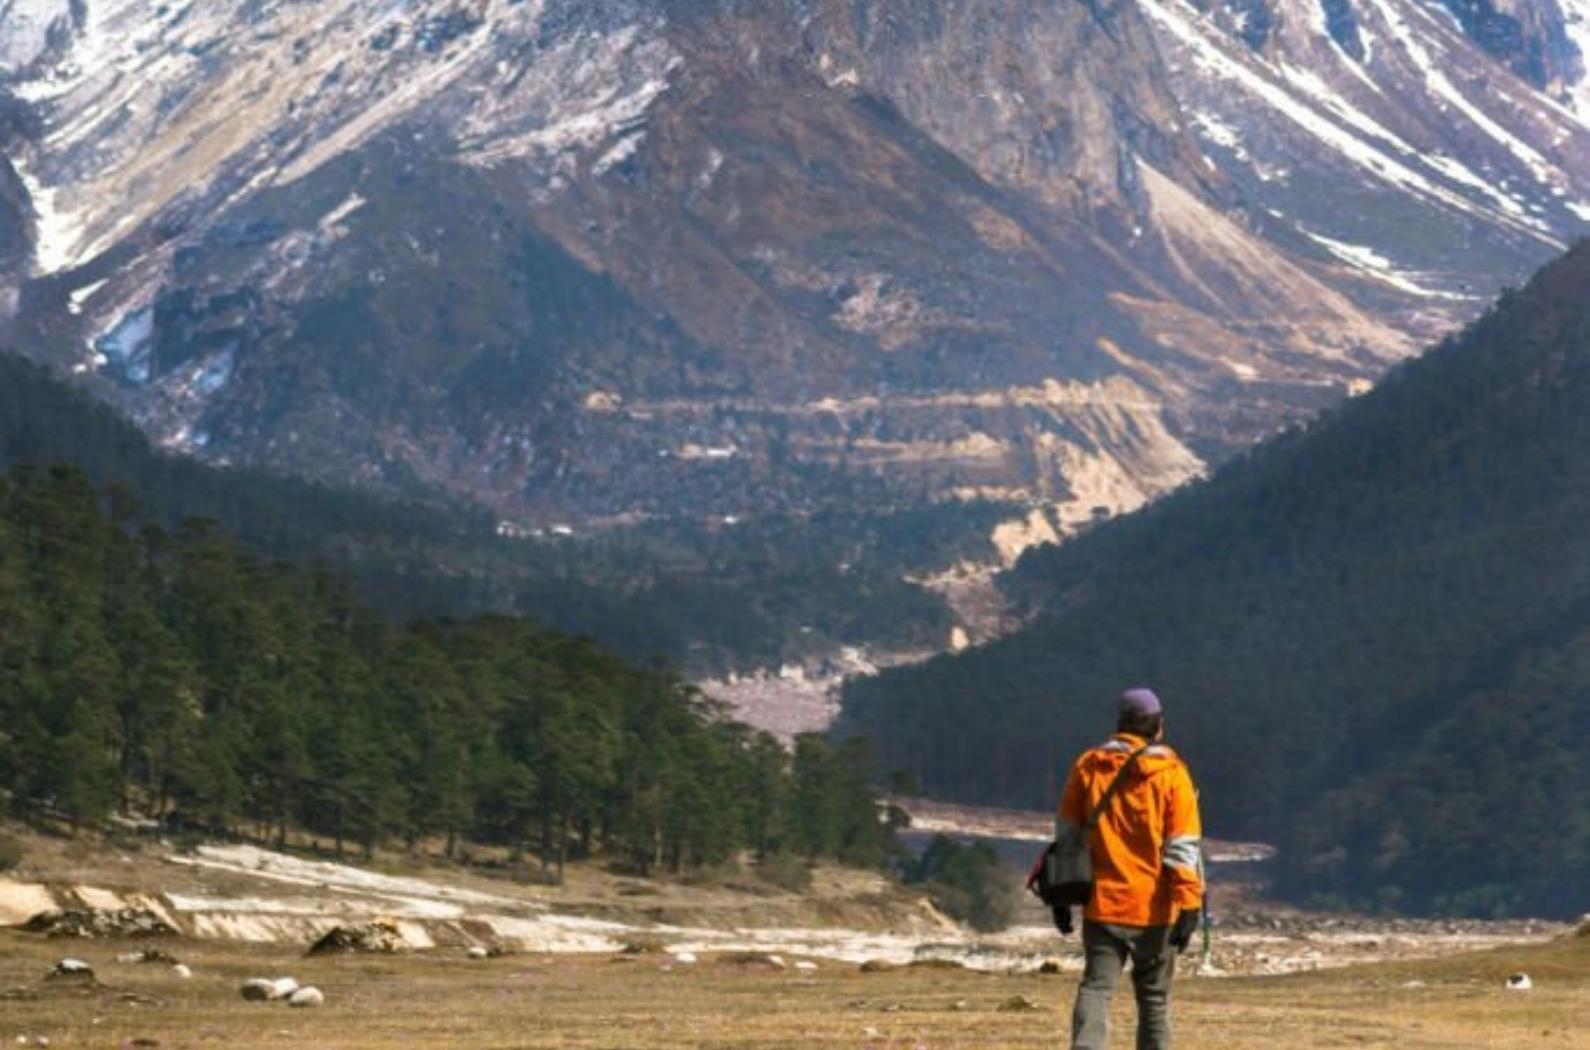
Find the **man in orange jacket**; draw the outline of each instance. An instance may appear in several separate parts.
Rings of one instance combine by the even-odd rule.
[[[1164,743],[1164,713],[1158,697],[1148,688],[1133,688],[1120,696],[1117,734],[1079,757],[1069,775],[1058,811],[1059,820],[1081,830],[1119,774],[1122,783],[1104,805],[1088,843],[1094,871],[1094,892],[1084,912],[1083,940],[1086,964],[1073,1015],[1073,1050],[1103,1050],[1107,1046],[1109,1005],[1128,957],[1132,962],[1132,979],[1138,1007],[1137,1050],[1168,1050],[1170,1043],[1169,997],[1176,956],[1187,948],[1198,925],[1204,892],[1201,853],[1201,826],[1195,789],[1186,765]],[[1070,932],[1070,909],[1060,909],[1055,917],[1063,932]]]

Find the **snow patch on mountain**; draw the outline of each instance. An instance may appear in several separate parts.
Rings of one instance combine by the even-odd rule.
[[[1398,270],[1388,258],[1369,246],[1359,245],[1336,240],[1298,225],[1297,229],[1307,237],[1324,248],[1332,255],[1375,280],[1419,298],[1458,301],[1474,301],[1476,297],[1426,287],[1415,280],[1415,275]]]
[[[5,28],[0,34],[0,76],[12,74],[38,60],[50,46],[53,38],[69,31],[73,21],[70,0],[3,0],[0,4],[0,25]]]
[[[601,175],[637,150],[645,114],[670,85],[670,76],[684,61],[652,27],[633,25],[604,35],[581,34],[538,53],[533,71],[505,70],[498,95],[481,99],[465,122],[460,137],[463,160],[489,167],[508,160],[529,158],[555,161],[569,153],[612,143],[597,166]]]
[[[1441,186],[1368,140],[1343,121],[1340,114],[1356,112],[1349,102],[1321,83],[1307,94],[1294,94],[1276,80],[1274,67],[1260,59],[1234,57],[1212,34],[1219,31],[1198,18],[1197,10],[1183,0],[1142,0],[1143,11],[1185,46],[1187,56],[1204,74],[1237,86],[1310,134],[1319,144],[1349,160],[1365,174],[1463,212],[1478,213],[1481,209],[1468,199]],[[1558,247],[1561,243],[1538,220],[1509,213],[1489,216],[1498,222],[1524,230]]]
[[[1423,70],[1427,84],[1436,97],[1449,103],[1476,127],[1507,149],[1532,172],[1543,187],[1558,187],[1568,181],[1566,176],[1539,153],[1487,114],[1463,93],[1444,72],[1443,65],[1424,44],[1420,36],[1389,0],[1367,0],[1379,11],[1416,68]],[[1433,23],[1435,19],[1424,9],[1416,5],[1408,8]]]
[[[669,86],[669,75],[682,61],[663,37],[661,18],[631,4],[594,5],[543,0],[482,0],[465,8],[418,5],[392,0],[333,0],[315,5],[246,3],[242,0],[157,5],[147,0],[94,0],[80,26],[49,54],[49,60],[10,87],[41,122],[41,134],[14,156],[39,215],[35,271],[46,275],[82,263],[127,231],[174,206],[218,213],[267,188],[294,183],[325,164],[406,123],[440,129],[436,144],[471,162],[489,166],[507,159],[529,160],[536,168],[530,192],[546,186],[582,150],[605,149],[609,169],[637,149],[646,111]],[[0,37],[8,57],[29,50],[47,0],[0,0]]]
[[[1564,19],[1563,28],[1570,44],[1577,49],[1579,56],[1579,71],[1577,79],[1570,89],[1568,104],[1582,122],[1590,127],[1590,0],[1558,0]]]
[[[34,224],[33,266],[36,273],[48,274],[69,268],[77,263],[83,254],[80,249],[84,231],[77,216],[57,207],[57,190],[44,185],[35,177],[21,156],[12,158],[12,165],[32,205]]]

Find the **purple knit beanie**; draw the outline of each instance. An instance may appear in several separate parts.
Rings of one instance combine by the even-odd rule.
[[[1146,687],[1136,687],[1124,691],[1121,695],[1119,703],[1119,712],[1121,716],[1150,717],[1162,715],[1163,709],[1160,700],[1152,690]]]

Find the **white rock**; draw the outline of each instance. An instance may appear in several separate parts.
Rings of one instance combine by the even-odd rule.
[[[1409,980],[1400,986],[1405,989],[1421,989],[1427,987],[1426,982],[1419,980]]]
[[[802,960],[795,963],[795,969],[802,971],[814,971],[818,969],[818,964],[807,960]]]
[[[1533,986],[1532,981],[1527,973],[1515,973],[1507,978],[1505,987],[1509,990],[1520,991],[1531,990]]]
[[[479,946],[470,946],[467,951],[468,957],[472,959],[485,959],[489,957],[489,952],[485,947]]]
[[[675,960],[679,963],[687,965],[692,965],[698,962],[698,958],[695,953],[684,951],[675,953]]]
[[[173,975],[180,979],[186,980],[191,978],[193,974],[191,968],[185,964],[174,964],[172,968]]]
[[[311,1008],[323,1006],[326,998],[319,989],[314,987],[301,987],[294,991],[288,999],[288,1006],[296,1008]]]
[[[272,983],[272,994],[270,998],[274,1000],[289,998],[301,988],[300,983],[290,976],[276,978]]]
[[[55,971],[62,974],[81,974],[90,975],[94,972],[89,964],[79,959],[67,957],[60,960],[55,967]]]

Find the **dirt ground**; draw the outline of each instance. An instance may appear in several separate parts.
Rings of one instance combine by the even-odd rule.
[[[820,962],[814,970],[709,954],[688,965],[662,953],[633,956],[517,956],[475,961],[460,951],[313,959],[282,947],[187,941],[162,945],[193,968],[192,979],[181,979],[166,966],[116,963],[129,944],[109,941],[53,941],[6,930],[0,933],[0,1043],[99,1048],[298,1047],[373,1050],[401,1047],[652,1050],[696,1048],[1044,1048],[1061,1047],[1075,976],[991,975],[951,968],[912,967],[867,974],[854,965]],[[1283,977],[1180,980],[1175,1003],[1179,1050],[1357,1047],[1404,1050],[1590,1047],[1590,938],[1576,938],[1428,961],[1365,966]],[[307,1010],[241,1000],[237,988],[247,978],[289,975],[325,991],[327,1005]],[[99,983],[87,988],[41,978],[51,965],[67,954],[93,964]],[[1129,1004],[1122,1002],[1113,1046],[1131,1046]],[[1504,980],[1517,970],[1530,973],[1533,990],[1508,991]]]

